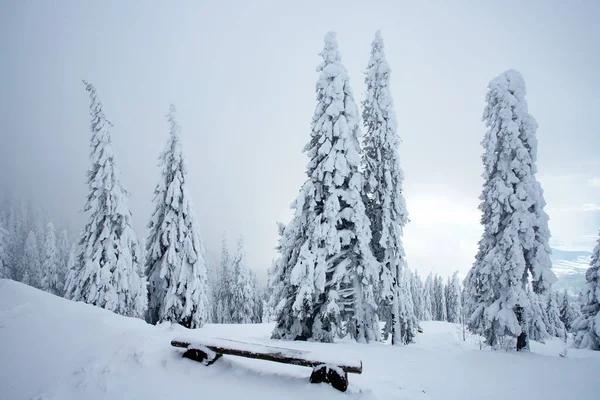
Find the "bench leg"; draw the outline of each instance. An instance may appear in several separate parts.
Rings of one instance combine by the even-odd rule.
[[[310,383],[327,383],[329,384],[338,390],[345,392],[348,386],[348,374],[344,371],[337,367],[325,365],[320,365],[315,367],[314,366],[310,379]]]
[[[223,355],[218,353],[211,352],[208,354],[200,349],[193,348],[191,349],[187,349],[184,353],[182,357],[186,358],[203,363],[206,366],[213,364],[217,360]]]

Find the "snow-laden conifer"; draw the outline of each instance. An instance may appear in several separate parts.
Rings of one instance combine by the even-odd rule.
[[[546,295],[546,314],[548,319],[547,328],[548,333],[550,336],[559,338],[566,341],[566,330],[564,324],[561,319],[558,303],[558,293],[548,292]]]
[[[61,287],[57,287],[58,292],[57,295],[64,297],[67,286],[68,268],[69,258],[72,248],[72,244],[69,238],[68,230],[63,229],[58,236],[57,240],[58,262],[57,261],[58,269],[58,279],[62,282]]]
[[[165,321],[176,323],[189,328],[199,328],[208,320],[210,305],[209,298],[208,273],[200,231],[189,190],[189,184],[185,156],[179,134],[180,129],[175,118],[175,107],[171,105],[167,118],[170,125],[170,132],[166,147],[159,157],[159,165],[161,169],[161,175],[154,192],[154,211],[148,225],[149,233],[146,244],[146,258],[145,263],[149,284],[149,303],[147,319],[150,323],[159,323]]]
[[[447,316],[447,321],[449,322],[456,323],[460,322],[461,308],[461,300],[460,281],[458,277],[458,271],[455,271],[452,277],[448,279],[446,294]]]
[[[423,289],[423,283],[418,273],[415,269],[411,275],[411,284],[410,288],[413,301],[414,312],[417,320],[424,320],[424,312]]]
[[[63,291],[63,282],[59,274],[59,257],[56,239],[56,232],[53,223],[48,223],[46,227],[45,237],[43,249],[42,270],[42,275],[41,288],[46,291],[60,296]]]
[[[423,303],[423,321],[429,321],[434,319],[434,303],[433,299],[434,285],[433,275],[431,272],[426,279],[423,288],[423,297],[422,295]]]
[[[9,268],[10,263],[9,256],[9,240],[8,231],[3,227],[4,221],[0,226],[0,278],[10,279],[12,275]]]
[[[527,288],[528,306],[524,308],[527,317],[525,321],[526,325],[528,328],[528,337],[532,340],[542,343],[546,343],[544,341],[550,337],[548,330],[548,317],[546,313],[546,305],[543,296],[535,293],[531,288]]]
[[[237,251],[232,261],[232,273],[231,322],[239,324],[254,322],[254,304],[256,295],[254,291],[255,287],[252,281],[252,274],[247,265],[246,256],[243,239],[241,237],[238,241]]]
[[[566,290],[559,296],[559,308],[560,318],[564,325],[567,333],[572,332],[573,322],[578,318],[578,314]]]
[[[392,335],[392,344],[409,343],[414,335],[409,331],[406,336],[402,336],[399,327],[405,324],[416,330],[416,316],[407,311],[411,308],[404,303],[410,296],[400,282],[403,271],[406,267],[406,258],[402,241],[403,229],[408,221],[408,217],[402,187],[404,177],[400,164],[399,148],[400,140],[397,130],[396,116],[390,88],[390,68],[385,57],[383,40],[380,31],[377,31],[371,46],[371,54],[365,75],[366,90],[362,113],[365,129],[363,158],[367,200],[367,214],[371,222],[372,237],[371,242],[372,251],[379,265],[381,284],[379,304],[379,315],[386,323],[383,333]]]
[[[444,281],[442,277],[436,274],[434,281],[433,304],[434,320],[441,321],[447,321],[447,306]]]
[[[580,317],[572,324],[575,332],[575,345],[579,348],[588,348],[594,350],[600,350],[600,239],[598,239],[598,243],[594,249],[590,266],[586,272],[586,285],[582,294],[582,304]]]
[[[221,323],[232,323],[232,307],[231,307],[233,283],[232,279],[231,262],[226,238],[223,234],[222,243],[222,247],[220,261],[220,269],[218,286],[217,291],[216,322]]]
[[[488,129],[483,140],[484,187],[481,197],[482,222],[484,229],[475,263],[465,279],[466,311],[469,327],[473,332],[483,335],[490,346],[499,347],[503,337],[517,338],[517,350],[527,347],[528,316],[536,314],[530,310],[526,288],[530,279],[534,292],[538,294],[545,293],[556,279],[550,268],[548,240],[550,235],[547,225],[547,216],[543,210],[545,204],[542,190],[535,177],[536,170],[537,142],[535,135],[538,125],[528,111],[525,99],[525,84],[521,74],[513,70],[509,70],[491,81],[488,87],[487,102],[483,117]]]
[[[146,281],[142,269],[141,251],[137,237],[132,227],[132,218],[127,203],[128,194],[120,182],[120,173],[117,167],[109,130],[112,125],[106,118],[93,85],[84,81],[90,99],[91,135],[90,145],[91,149],[90,157],[92,165],[87,174],[89,192],[84,210],[90,216],[79,240],[66,297],[98,306],[126,316],[143,317],[146,311],[147,299]]]
[[[41,263],[37,238],[35,231],[31,230],[27,236],[20,262],[23,270],[23,275],[22,282],[30,286],[41,288],[42,274]]]
[[[273,337],[293,339],[299,337],[313,338],[320,341],[331,342],[337,334],[343,337],[346,333],[361,342],[379,339],[379,332],[375,294],[379,276],[378,264],[372,255],[370,247],[371,233],[363,199],[364,178],[360,172],[360,158],[358,113],[346,69],[342,64],[335,33],[330,32],[325,37],[325,45],[322,53],[323,61],[316,70],[320,73],[316,86],[317,104],[312,123],[311,139],[304,149],[310,159],[307,168],[308,179],[302,187],[293,207],[295,211],[293,220],[286,226],[280,241],[280,256],[274,278],[281,282],[277,322]]]
[[[253,306],[252,321],[254,323],[261,323],[263,316],[263,291],[260,286],[257,279],[256,274],[250,269],[250,274],[252,289],[253,297],[252,302]]]

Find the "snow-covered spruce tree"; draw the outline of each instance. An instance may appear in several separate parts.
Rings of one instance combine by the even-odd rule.
[[[590,266],[586,272],[586,285],[583,292],[581,315],[573,324],[575,335],[575,346],[579,348],[588,348],[594,350],[600,350],[600,239],[598,239],[598,243],[594,249]]]
[[[421,279],[416,269],[411,274],[411,278],[410,287],[411,293],[413,300],[414,313],[418,321],[424,320],[424,312],[423,289],[423,284]]]
[[[550,336],[559,338],[565,341],[567,337],[567,333],[563,322],[560,317],[560,313],[558,305],[558,293],[550,292],[546,294],[547,299],[546,302],[546,313],[548,320],[547,330]]]
[[[423,293],[422,297],[423,301],[423,321],[429,321],[434,319],[434,304],[433,300],[434,284],[433,275],[431,272],[426,279],[423,288]]]
[[[66,284],[68,273],[68,266],[69,258],[72,248],[72,244],[69,238],[68,230],[63,229],[58,236],[57,242],[58,256],[58,278],[62,284],[61,283],[62,289],[56,287],[61,291],[56,295],[64,296],[67,285]]]
[[[559,308],[560,318],[564,325],[567,333],[573,332],[572,331],[573,322],[577,319],[578,315],[574,307],[570,297],[565,289],[559,299]]]
[[[232,323],[232,306],[231,308],[233,281],[228,247],[225,233],[222,239],[222,246],[220,262],[220,269],[218,286],[217,290],[216,323]]]
[[[179,324],[191,329],[202,327],[207,321],[210,309],[207,265],[205,260],[199,227],[188,187],[186,160],[179,134],[180,129],[175,118],[175,107],[171,104],[167,118],[170,125],[170,134],[165,148],[159,157],[160,177],[154,192],[154,211],[148,224],[149,232],[146,244],[146,257],[145,264],[149,287],[148,296],[149,301],[147,321],[154,324],[166,321]]]
[[[256,276],[254,272],[250,269],[250,274],[252,287],[253,297],[253,304],[252,323],[261,323],[263,315],[263,292],[260,287]]]
[[[105,116],[93,85],[84,81],[90,100],[91,131],[90,152],[91,167],[87,174],[87,180],[89,191],[84,209],[90,216],[78,242],[77,252],[69,281],[66,297],[77,301],[81,301],[107,309],[122,315],[137,317],[144,317],[147,304],[147,294],[146,281],[141,264],[139,243],[132,226],[132,217],[126,202],[128,194],[120,182],[120,173],[117,166],[109,131],[111,125]]]
[[[371,246],[374,256],[379,264],[381,285],[379,302],[379,317],[385,322],[384,335],[392,335],[392,344],[409,343],[413,340],[416,329],[416,317],[404,303],[410,296],[400,284],[400,276],[406,267],[405,254],[402,241],[403,229],[408,221],[408,215],[402,190],[404,176],[400,164],[399,148],[400,140],[397,131],[396,117],[389,83],[391,70],[385,58],[383,41],[380,31],[377,31],[371,47],[371,54],[365,75],[366,90],[362,113],[364,126],[366,130],[363,143],[364,148],[363,152],[367,214],[371,222],[372,239]],[[400,329],[405,324],[408,329]]]
[[[446,292],[447,316],[447,321],[449,322],[456,323],[460,322],[461,309],[460,288],[460,281],[458,277],[458,271],[455,271],[452,277],[448,279],[447,288]]]
[[[325,36],[325,45],[322,53],[323,61],[317,68],[320,74],[316,87],[317,103],[312,123],[311,139],[304,149],[310,159],[307,168],[308,180],[304,183],[294,204],[295,216],[285,229],[280,240],[280,256],[274,278],[282,283],[276,328],[273,333],[274,338],[294,339],[298,337],[311,338],[319,341],[332,342],[335,336],[348,334],[360,342],[380,339],[375,294],[379,276],[378,265],[370,249],[371,233],[363,199],[364,178],[359,170],[361,161],[359,139],[358,113],[346,69],[342,64],[335,33],[331,32]]]
[[[9,267],[9,239],[8,232],[3,225],[4,221],[0,226],[0,278],[11,279],[11,273]]]
[[[28,232],[26,227],[24,210],[26,210],[22,202],[19,203],[17,199],[13,197],[11,200],[11,205],[8,217],[7,231],[10,239],[9,246],[9,270],[11,278],[16,281],[23,282],[26,270],[25,266],[21,264],[21,261],[23,254],[24,245]]]
[[[482,158],[484,165],[484,187],[481,197],[482,222],[484,229],[475,263],[465,279],[467,316],[470,330],[485,337],[487,344],[497,348],[503,337],[517,338],[517,350],[528,348],[527,330],[528,326],[527,315],[531,315],[526,288],[531,276],[531,283],[536,294],[545,293],[556,279],[550,267],[548,240],[550,235],[547,225],[548,218],[543,209],[545,204],[542,190],[535,177],[536,170],[537,142],[535,135],[538,125],[528,111],[525,99],[525,84],[521,74],[513,70],[509,70],[491,81],[488,87],[487,102],[483,117],[488,128],[482,143],[485,150]]]
[[[20,262],[24,271],[23,275],[22,282],[30,286],[41,288],[42,274],[39,250],[36,233],[32,229],[29,233],[26,239],[22,257]]]
[[[525,309],[528,332],[528,337],[532,340],[542,343],[546,343],[544,341],[550,337],[548,330],[548,317],[546,313],[545,303],[542,295],[537,295],[529,286],[527,289],[528,305]]]
[[[238,241],[237,251],[232,262],[232,287],[231,310],[231,322],[238,324],[250,323],[254,322],[254,302],[256,296],[254,292],[255,287],[253,285],[251,272],[247,265],[243,239],[241,237]]]
[[[447,321],[447,304],[445,292],[445,288],[444,281],[442,277],[436,274],[434,282],[434,301],[436,305],[435,309],[437,313],[437,317],[435,319],[439,321]]]
[[[59,257],[56,239],[56,232],[53,223],[48,223],[46,227],[45,237],[43,249],[42,274],[41,288],[46,291],[53,294],[58,295],[63,292],[63,286],[64,282],[59,275]]]

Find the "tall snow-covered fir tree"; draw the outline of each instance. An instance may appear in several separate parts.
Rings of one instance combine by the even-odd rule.
[[[539,295],[534,292],[531,287],[527,287],[526,291],[528,300],[528,306],[524,308],[526,317],[526,325],[528,328],[528,337],[529,339],[543,343],[550,337],[548,330],[548,317],[546,313],[545,303],[542,295]]]
[[[9,268],[10,263],[9,256],[9,238],[7,229],[4,228],[4,220],[0,225],[0,278],[10,279],[12,275]]]
[[[264,308],[263,299],[263,292],[259,284],[255,273],[250,269],[250,277],[252,288],[253,297],[252,301],[253,305],[252,322],[255,323],[261,323],[263,318],[263,306]]]
[[[579,348],[588,348],[594,350],[600,350],[600,239],[598,239],[598,243],[594,248],[590,265],[585,275],[586,281],[586,285],[582,294],[582,300],[581,315],[573,324],[573,329],[575,333],[575,346]]]
[[[446,300],[444,282],[442,277],[436,274],[434,281],[433,300],[433,306],[434,320],[441,321],[447,321],[447,304]]]
[[[312,122],[311,139],[304,149],[310,160],[306,170],[308,178],[292,206],[295,210],[294,218],[285,228],[279,243],[280,255],[273,278],[281,283],[277,296],[280,300],[276,327],[272,334],[274,338],[294,339],[298,336],[331,343],[336,335],[343,336],[348,334],[360,342],[380,339],[375,295],[379,279],[379,266],[370,249],[371,233],[364,203],[364,178],[360,171],[361,159],[359,141],[360,132],[358,112],[346,69],[342,64],[335,33],[329,32],[325,37],[325,45],[321,55],[324,61],[316,68],[320,75],[316,85],[317,103]]]
[[[98,306],[126,316],[143,317],[147,306],[147,292],[146,281],[142,268],[141,252],[137,237],[132,227],[132,217],[126,202],[128,194],[120,182],[120,172],[117,165],[109,131],[111,124],[104,115],[101,103],[92,84],[84,81],[90,100],[91,133],[90,148],[91,167],[86,175],[89,191],[84,209],[90,216],[78,242],[76,255],[70,277],[66,297]]]
[[[41,288],[46,291],[58,295],[62,294],[64,281],[62,281],[59,272],[59,256],[57,246],[55,226],[51,223],[48,223],[46,227],[45,237],[43,249],[42,274]]]
[[[433,302],[434,282],[433,275],[431,272],[427,277],[423,286],[423,293],[422,297],[423,301],[423,321],[429,321],[434,319],[434,300]]]
[[[424,320],[424,312],[423,289],[423,283],[416,269],[411,275],[410,287],[411,293],[413,300],[413,304],[415,315],[418,321]]]
[[[516,339],[517,350],[528,348],[528,326],[527,315],[531,315],[526,288],[530,281],[536,295],[546,293],[556,278],[551,270],[548,241],[550,236],[547,224],[548,218],[543,209],[544,205],[543,192],[535,177],[537,152],[536,121],[528,112],[524,79],[518,71],[509,70],[492,80],[489,85],[483,118],[488,129],[483,140],[484,187],[481,197],[482,224],[484,229],[475,263],[465,279],[467,317],[470,330],[485,337],[486,343],[497,348],[504,337]]]
[[[460,281],[458,277],[458,271],[455,271],[452,278],[448,278],[447,288],[446,293],[447,321],[452,323],[456,323],[460,322],[461,310],[461,298]]]
[[[371,247],[380,269],[381,288],[379,292],[379,316],[385,322],[384,335],[391,334],[392,344],[409,343],[413,340],[416,330],[417,319],[407,303],[412,300],[401,283],[401,276],[406,266],[406,258],[402,241],[403,229],[408,221],[408,217],[402,187],[404,177],[400,164],[399,148],[400,140],[397,130],[396,116],[390,88],[390,68],[385,57],[383,40],[380,31],[377,31],[371,46],[371,55],[365,74],[366,91],[362,115],[365,129],[363,158],[367,200],[366,204],[372,232]]]
[[[36,232],[31,230],[27,236],[24,247],[20,263],[22,265],[23,273],[22,282],[30,286],[41,288],[42,275],[41,264]]]
[[[243,239],[241,237],[238,241],[237,251],[232,261],[232,273],[231,322],[239,324],[255,322],[254,316],[256,312],[254,308],[256,295],[255,290],[255,286],[252,281],[252,275],[247,265],[246,256]]]
[[[175,118],[175,107],[171,104],[167,118],[170,125],[170,134],[165,148],[158,159],[161,170],[161,175],[154,192],[154,211],[148,226],[149,232],[146,244],[146,257],[145,264],[149,287],[148,296],[149,301],[147,317],[148,322],[155,324],[166,321],[177,323],[188,328],[198,328],[207,322],[210,306],[207,267],[199,227],[188,187],[187,167],[179,133],[180,129]]]
[[[567,333],[572,332],[573,322],[578,318],[578,314],[566,290],[565,290],[559,298],[559,308],[560,318],[564,325]]]
[[[224,233],[222,240],[222,248],[221,253],[219,278],[216,297],[217,298],[216,313],[216,323],[232,323],[232,308],[231,304],[232,300],[232,292],[233,286],[231,264],[227,242],[225,234]]]
[[[550,336],[559,338],[566,341],[567,337],[567,333],[564,324],[561,319],[558,303],[558,293],[553,292],[551,293],[547,293],[546,298],[546,314],[548,319],[547,330]]]
[[[56,288],[61,290],[57,295],[61,296],[65,296],[65,291],[67,287],[68,268],[69,258],[72,248],[72,244],[69,238],[68,230],[64,229],[60,233],[57,240],[58,258],[58,279],[62,282],[61,287]]]

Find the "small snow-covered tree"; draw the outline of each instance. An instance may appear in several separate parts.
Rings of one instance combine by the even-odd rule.
[[[572,302],[571,299],[566,290],[560,295],[559,308],[560,318],[563,323],[565,327],[566,332],[572,332],[573,322],[577,319],[578,315]]]
[[[56,232],[53,223],[47,223],[43,249],[42,274],[41,288],[46,291],[59,296],[63,291],[63,282],[59,274],[59,269],[58,265],[59,261],[59,257],[56,240]]]
[[[222,246],[220,262],[220,266],[219,281],[217,291],[217,298],[216,315],[218,323],[232,323],[232,306],[231,304],[232,300],[233,278],[231,268],[231,262],[226,238],[224,233],[222,240]]]
[[[460,281],[458,277],[458,271],[455,271],[452,278],[448,278],[447,289],[446,301],[447,307],[447,318],[448,322],[456,323],[460,322],[461,309],[460,288]]]
[[[363,157],[367,200],[367,214],[371,223],[372,238],[371,245],[374,256],[379,264],[381,284],[379,304],[379,317],[386,322],[383,334],[392,336],[392,344],[409,343],[413,340],[416,329],[416,316],[408,311],[411,307],[403,303],[409,300],[411,295],[404,290],[410,285],[401,285],[402,273],[406,267],[406,258],[402,241],[403,229],[408,221],[408,217],[402,187],[404,177],[400,164],[399,148],[400,140],[397,131],[396,116],[389,83],[391,70],[385,57],[383,40],[380,31],[377,31],[371,46],[371,54],[365,75],[366,90],[362,113],[365,129]],[[401,329],[401,325],[406,325],[407,329]]]
[[[434,304],[433,300],[434,284],[433,275],[431,272],[426,279],[423,288],[423,321],[429,321],[434,319]]]
[[[537,341],[541,343],[545,343],[545,340],[549,338],[550,334],[548,332],[548,317],[546,313],[545,302],[541,295],[536,294],[530,287],[527,291],[528,300],[527,307],[525,307],[526,317],[526,321],[528,329],[528,337],[532,340]]]
[[[415,314],[417,320],[424,320],[424,312],[423,289],[423,283],[416,269],[415,269],[411,275],[410,284],[410,288],[413,301],[413,305]]]
[[[547,330],[550,336],[557,337],[566,341],[567,336],[566,331],[564,324],[561,319],[558,303],[558,293],[550,292],[546,294],[547,299],[546,302],[546,314],[548,319]]]
[[[231,322],[239,324],[250,323],[254,322],[254,302],[256,296],[254,292],[255,287],[253,285],[251,272],[248,268],[246,260],[246,254],[244,248],[244,243],[242,237],[238,241],[237,251],[232,262],[232,287],[231,310],[232,311]]]
[[[37,288],[41,288],[42,274],[41,264],[36,232],[30,231],[25,242],[23,253],[21,260],[21,264],[24,271],[22,282],[26,284]]]
[[[286,226],[279,243],[280,256],[273,277],[278,287],[277,323],[272,335],[275,338],[312,338],[319,341],[332,342],[335,336],[348,334],[360,342],[379,339],[379,331],[375,293],[379,279],[379,265],[373,257],[370,246],[371,233],[364,203],[364,179],[360,171],[360,158],[358,113],[346,69],[342,64],[335,33],[330,32],[326,36],[322,53],[323,61],[317,68],[320,74],[316,87],[317,103],[312,122],[311,140],[304,149],[310,159],[307,168],[307,179],[293,205],[295,211],[293,220]]]
[[[594,350],[600,350],[600,239],[598,239],[598,243],[594,249],[590,266],[586,272],[586,285],[583,291],[581,313],[580,317],[572,324],[575,332],[575,346],[579,348],[588,348]]]
[[[447,309],[446,298],[445,293],[444,282],[442,277],[436,274],[434,279],[433,294],[433,312],[434,314],[433,319],[439,321],[447,321]]]
[[[10,279],[12,275],[9,268],[10,263],[9,258],[9,239],[8,232],[3,225],[4,221],[0,226],[0,278]]]
[[[132,226],[132,217],[126,202],[128,194],[121,183],[109,131],[111,124],[106,118],[93,85],[84,81],[90,100],[91,132],[91,167],[87,174],[87,180],[89,191],[84,209],[90,216],[78,242],[77,253],[69,281],[66,297],[101,307],[126,316],[143,317],[147,306],[147,295],[146,280],[142,270],[139,243]]]
[[[10,268],[10,256],[9,252],[10,246],[8,232],[3,226],[0,226],[0,278],[12,279],[12,274]]]
[[[252,288],[253,296],[252,302],[253,306],[252,321],[254,323],[261,323],[263,315],[263,292],[260,287],[256,276],[254,272],[250,269],[250,276]]]
[[[470,330],[485,337],[486,343],[498,348],[504,337],[516,338],[517,350],[528,349],[527,327],[537,327],[537,322],[530,324],[526,318],[537,314],[536,310],[531,310],[526,289],[531,278],[531,284],[536,295],[545,293],[556,279],[551,270],[548,241],[550,234],[547,225],[548,218],[543,209],[544,205],[543,192],[536,178],[537,140],[535,136],[537,124],[527,109],[525,84],[521,74],[513,70],[509,70],[491,81],[488,87],[487,104],[483,116],[488,129],[482,143],[485,150],[482,158],[484,165],[484,187],[481,197],[482,223],[484,229],[475,263],[465,279],[466,311]]]
[[[72,248],[72,244],[69,238],[68,230],[63,229],[58,236],[57,243],[58,259],[57,263],[58,269],[58,278],[62,284],[56,289],[61,290],[56,294],[63,297],[67,286],[66,284],[68,273],[68,266],[69,258]]]
[[[171,105],[167,118],[170,125],[170,134],[165,148],[160,157],[161,176],[154,192],[154,212],[148,225],[149,233],[146,244],[146,259],[145,263],[149,284],[149,304],[147,318],[148,322],[156,324],[165,321],[177,323],[188,328],[200,328],[208,321],[210,307],[208,273],[199,227],[188,187],[187,167],[181,141],[179,135],[180,128],[175,119],[175,107]]]

